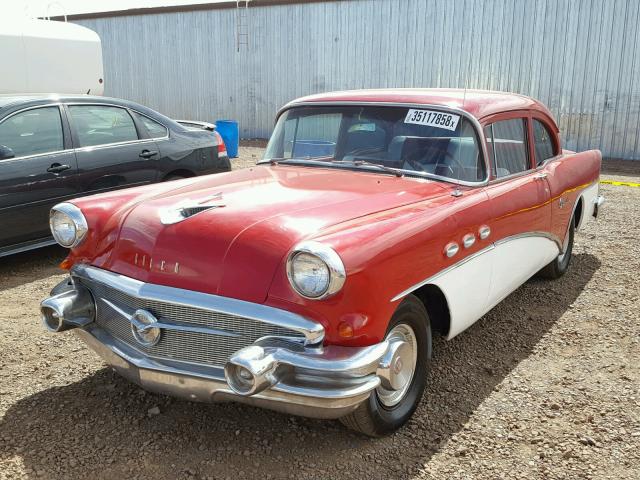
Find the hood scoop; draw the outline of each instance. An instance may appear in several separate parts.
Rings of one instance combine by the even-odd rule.
[[[199,202],[188,201],[168,208],[162,209],[160,212],[160,220],[162,224],[167,225],[176,224],[205,211],[216,208],[221,208],[225,206],[225,204],[221,202],[223,194],[219,193]]]

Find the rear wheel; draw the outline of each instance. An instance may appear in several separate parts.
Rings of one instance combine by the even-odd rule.
[[[573,248],[575,229],[575,218],[572,217],[567,236],[566,245],[565,243],[563,251],[555,259],[541,270],[538,274],[539,277],[550,279],[557,279],[566,273],[569,267]]]
[[[389,365],[392,384],[382,384],[352,413],[340,419],[345,426],[369,436],[376,437],[391,433],[405,424],[410,418],[420,402],[424,391],[432,349],[432,342],[430,322],[426,309],[417,297],[409,295],[398,308],[391,319],[385,339],[394,347],[399,347],[395,350],[394,361]]]

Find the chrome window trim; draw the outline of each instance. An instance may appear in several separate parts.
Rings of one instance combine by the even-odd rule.
[[[530,231],[517,234],[502,238],[482,249],[466,257],[444,269],[417,283],[396,295],[389,301],[392,303],[401,299],[407,295],[420,288],[437,280],[438,278],[472,260],[492,250],[498,246],[517,239],[533,237],[546,238],[554,242],[560,251],[562,251],[562,242],[554,235],[547,232],[537,231]]]
[[[76,264],[71,271],[71,275],[90,280],[107,285],[131,296],[141,299],[179,305],[248,318],[269,324],[284,327],[298,332],[305,335],[305,345],[318,345],[324,340],[324,328],[321,324],[291,312],[269,306],[222,296],[143,282],[132,278],[95,267],[81,264]]]
[[[490,178],[487,185],[492,185],[503,181],[521,177],[537,171],[546,164],[546,160],[544,163],[534,168],[531,168],[502,177]],[[513,120],[521,119],[525,124],[528,127],[528,123],[523,121],[528,121],[528,117],[515,117],[513,118],[509,118],[502,120],[497,120],[487,124],[484,128],[491,128],[491,135],[492,143],[495,139],[493,126],[497,123]],[[530,142],[527,128],[525,128],[525,143],[527,147],[527,159],[530,165],[531,161],[529,151]],[[493,151],[494,162],[492,167],[497,168],[497,159],[495,153],[495,145]],[[486,144],[486,137],[485,142]]]
[[[58,103],[45,104],[26,107],[15,111],[0,119],[0,125],[13,116],[27,111],[42,108],[46,108],[57,107],[60,118],[60,123],[63,136],[63,146],[64,144],[64,126],[60,109],[63,104],[62,102],[56,102]],[[40,157],[74,151],[73,147],[68,149],[65,149],[29,155],[24,155],[8,159],[0,160],[0,162],[7,162],[17,160]]]
[[[368,106],[391,107],[425,109],[434,109],[459,115],[469,120],[474,128],[479,144],[479,151],[482,155],[485,168],[485,179],[475,182],[460,180],[448,177],[410,170],[396,169],[400,172],[406,172],[412,176],[430,179],[440,180],[460,185],[474,187],[480,187],[488,184],[490,177],[490,167],[488,164],[488,154],[484,140],[483,142],[484,135],[482,126],[477,118],[461,108],[433,104],[394,102],[375,102],[345,101],[326,101],[308,102],[295,102],[287,104],[279,110],[276,116],[276,123],[282,114],[292,108],[313,106],[317,107],[330,106],[328,107],[345,106]],[[257,164],[268,163],[268,161],[262,161]]]
[[[20,244],[12,245],[2,248],[6,248],[6,250],[0,250],[0,257],[12,255],[44,247],[58,244],[53,238],[47,238],[49,239],[38,240],[31,242],[27,242]]]
[[[91,102],[63,102],[61,103],[67,106],[103,106],[120,108],[126,110],[130,110],[140,114],[149,118],[151,118],[134,108],[124,106],[111,103]],[[109,144],[103,144],[85,147],[76,147],[75,150],[82,150],[88,148],[93,148],[105,146],[109,146],[149,141],[156,140],[162,140],[170,138],[169,132],[169,128],[165,125],[152,119],[154,121],[161,124],[167,131],[167,135],[164,137],[156,137],[145,139],[140,139],[123,142],[116,142]],[[74,131],[73,120],[69,118],[72,130]],[[135,120],[132,117],[132,120],[135,126]]]
[[[166,134],[165,136],[157,137],[151,137],[148,139],[153,140],[161,140],[168,139],[170,135],[169,134],[169,129],[167,126],[160,122],[141,112],[133,108],[128,109],[142,116],[147,118],[153,122],[156,123],[161,126],[165,129]]]
[[[130,145],[135,144],[143,144],[150,143],[154,141],[154,139],[140,139],[138,140],[127,141],[119,142],[115,142],[107,144],[93,145],[95,146],[78,147],[74,149],[77,152],[82,152],[91,151],[99,149]]]

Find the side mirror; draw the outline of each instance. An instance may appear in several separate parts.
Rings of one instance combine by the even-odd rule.
[[[15,157],[15,155],[14,151],[10,148],[4,145],[0,145],[0,160],[10,159]]]

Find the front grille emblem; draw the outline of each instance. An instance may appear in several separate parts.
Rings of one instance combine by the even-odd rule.
[[[152,313],[142,309],[139,309],[134,312],[130,319],[131,325],[131,330],[134,337],[142,346],[149,347],[155,345],[160,340],[161,332],[160,328],[153,326],[159,322]]]

